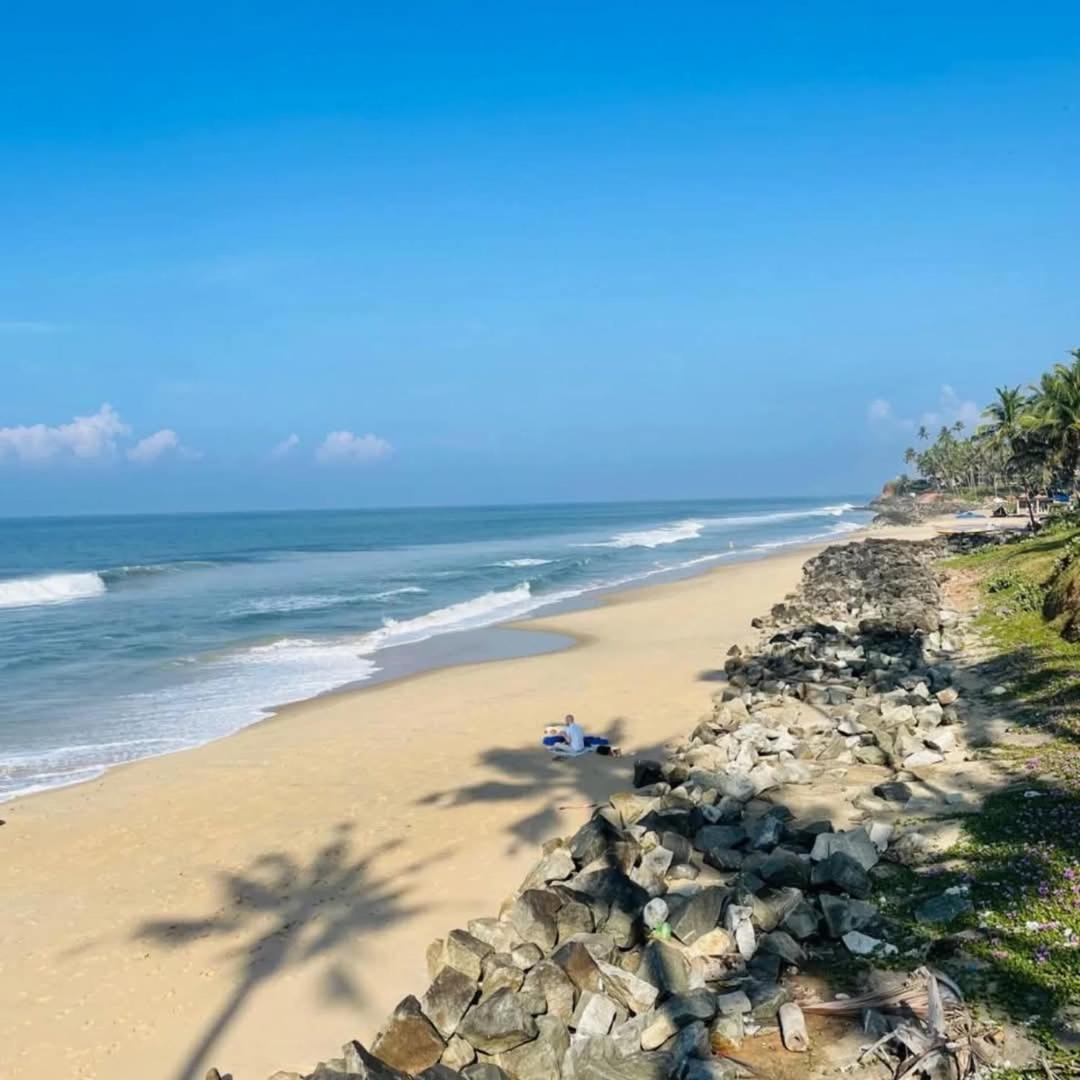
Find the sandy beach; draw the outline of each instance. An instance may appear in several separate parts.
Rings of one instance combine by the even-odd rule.
[[[426,944],[472,917],[496,913],[500,900],[516,886],[544,839],[572,831],[588,816],[588,804],[629,783],[633,759],[686,732],[707,709],[728,646],[751,638],[750,620],[796,586],[808,548],[723,567],[698,577],[623,593],[592,609],[530,621],[527,627],[569,635],[576,644],[560,652],[442,670],[289,707],[265,722],[198,749],[117,768],[99,780],[0,806],[4,927],[0,949],[0,1075],[6,1078],[199,1077],[213,1063],[239,1080],[265,1080],[275,1069],[309,1069],[350,1037],[366,1039],[401,996],[424,986]],[[541,727],[568,712],[625,748],[625,758],[553,762],[536,746]],[[896,530],[892,534],[919,536],[927,530]]]

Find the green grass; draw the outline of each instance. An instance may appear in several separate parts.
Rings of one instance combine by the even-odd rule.
[[[1034,751],[1015,750],[1012,755],[1019,783],[988,798],[982,813],[964,820],[965,837],[948,855],[947,872],[933,866],[921,868],[902,887],[890,888],[883,901],[912,948],[932,956],[943,951],[942,966],[951,966],[968,994],[1026,1024],[1066,1068],[1080,1069],[1080,1058],[1056,1051],[1052,1018],[1063,1005],[1080,1003],[1080,645],[1063,640],[1058,625],[1044,619],[1042,601],[1080,528],[1061,527],[1024,541],[948,561],[950,568],[976,572],[983,596],[978,626],[994,653],[981,663],[989,686],[999,682],[1010,692],[1005,701],[1018,722],[1052,735],[1052,741]],[[950,958],[950,941],[937,941],[912,919],[912,909],[932,888],[939,892],[952,885],[966,887],[975,910],[948,928],[953,942],[964,941]]]

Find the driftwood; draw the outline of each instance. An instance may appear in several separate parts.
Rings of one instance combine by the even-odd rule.
[[[974,1075],[990,1059],[979,1044],[985,1032],[977,1029],[964,1003],[962,994],[954,982],[942,973],[923,967],[915,971],[907,984],[895,990],[865,994],[854,998],[803,1005],[803,1011],[810,1014],[859,1016],[866,1012],[893,1013],[902,1016],[891,1030],[860,1053],[860,1062],[873,1054],[881,1058],[886,1046],[902,1059],[894,1067],[894,1080],[924,1076],[939,1080],[960,1080]]]

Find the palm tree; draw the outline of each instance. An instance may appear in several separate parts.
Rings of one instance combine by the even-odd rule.
[[[1022,436],[1024,419],[1029,407],[1029,401],[1019,386],[995,388],[996,400],[984,410],[983,415],[988,422],[979,430],[988,443],[991,457],[1006,467],[1015,455],[1019,440]],[[995,492],[997,485],[997,474],[995,470]]]
[[[1075,492],[1077,467],[1080,463],[1080,349],[1071,351],[1073,362],[1069,364],[1056,364],[1050,371],[1043,374],[1037,386],[1033,387],[1031,408],[1024,421],[1026,428],[1036,433],[1048,447],[1059,470],[1060,480]]]
[[[917,437],[922,441],[927,441],[929,438],[929,431],[925,425],[920,425],[917,431]]]
[[[909,447],[905,450],[904,457],[905,464],[911,465],[916,463],[919,455],[918,454],[914,447]]]

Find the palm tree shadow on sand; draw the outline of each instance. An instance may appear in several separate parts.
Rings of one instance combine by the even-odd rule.
[[[477,754],[476,763],[488,773],[495,772],[497,777],[424,796],[419,803],[448,809],[479,803],[503,804],[532,803],[534,808],[509,821],[504,828],[511,835],[507,850],[514,853],[524,847],[534,847],[553,834],[564,810],[586,810],[596,803],[603,803],[613,792],[631,787],[633,757],[653,757],[660,752],[658,747],[640,748],[630,757],[617,758],[594,755],[564,760],[555,759],[539,745],[523,747],[492,747]],[[619,746],[627,732],[624,718],[616,717],[604,729],[592,731]]]
[[[392,925],[419,913],[424,907],[406,902],[410,879],[421,867],[410,863],[390,880],[373,873],[374,862],[402,846],[400,840],[391,840],[354,858],[351,849],[351,823],[338,824],[329,840],[305,866],[290,855],[275,851],[258,857],[244,873],[220,873],[221,909],[209,918],[151,920],[138,927],[134,938],[177,949],[204,937],[246,937],[243,943],[224,952],[225,959],[238,962],[239,978],[232,995],[203,1031],[173,1074],[175,1080],[192,1080],[205,1065],[209,1054],[259,986],[291,966],[298,966],[334,949],[359,933]],[[362,991],[351,972],[338,959],[324,973],[322,991],[329,1000],[362,1001]]]

